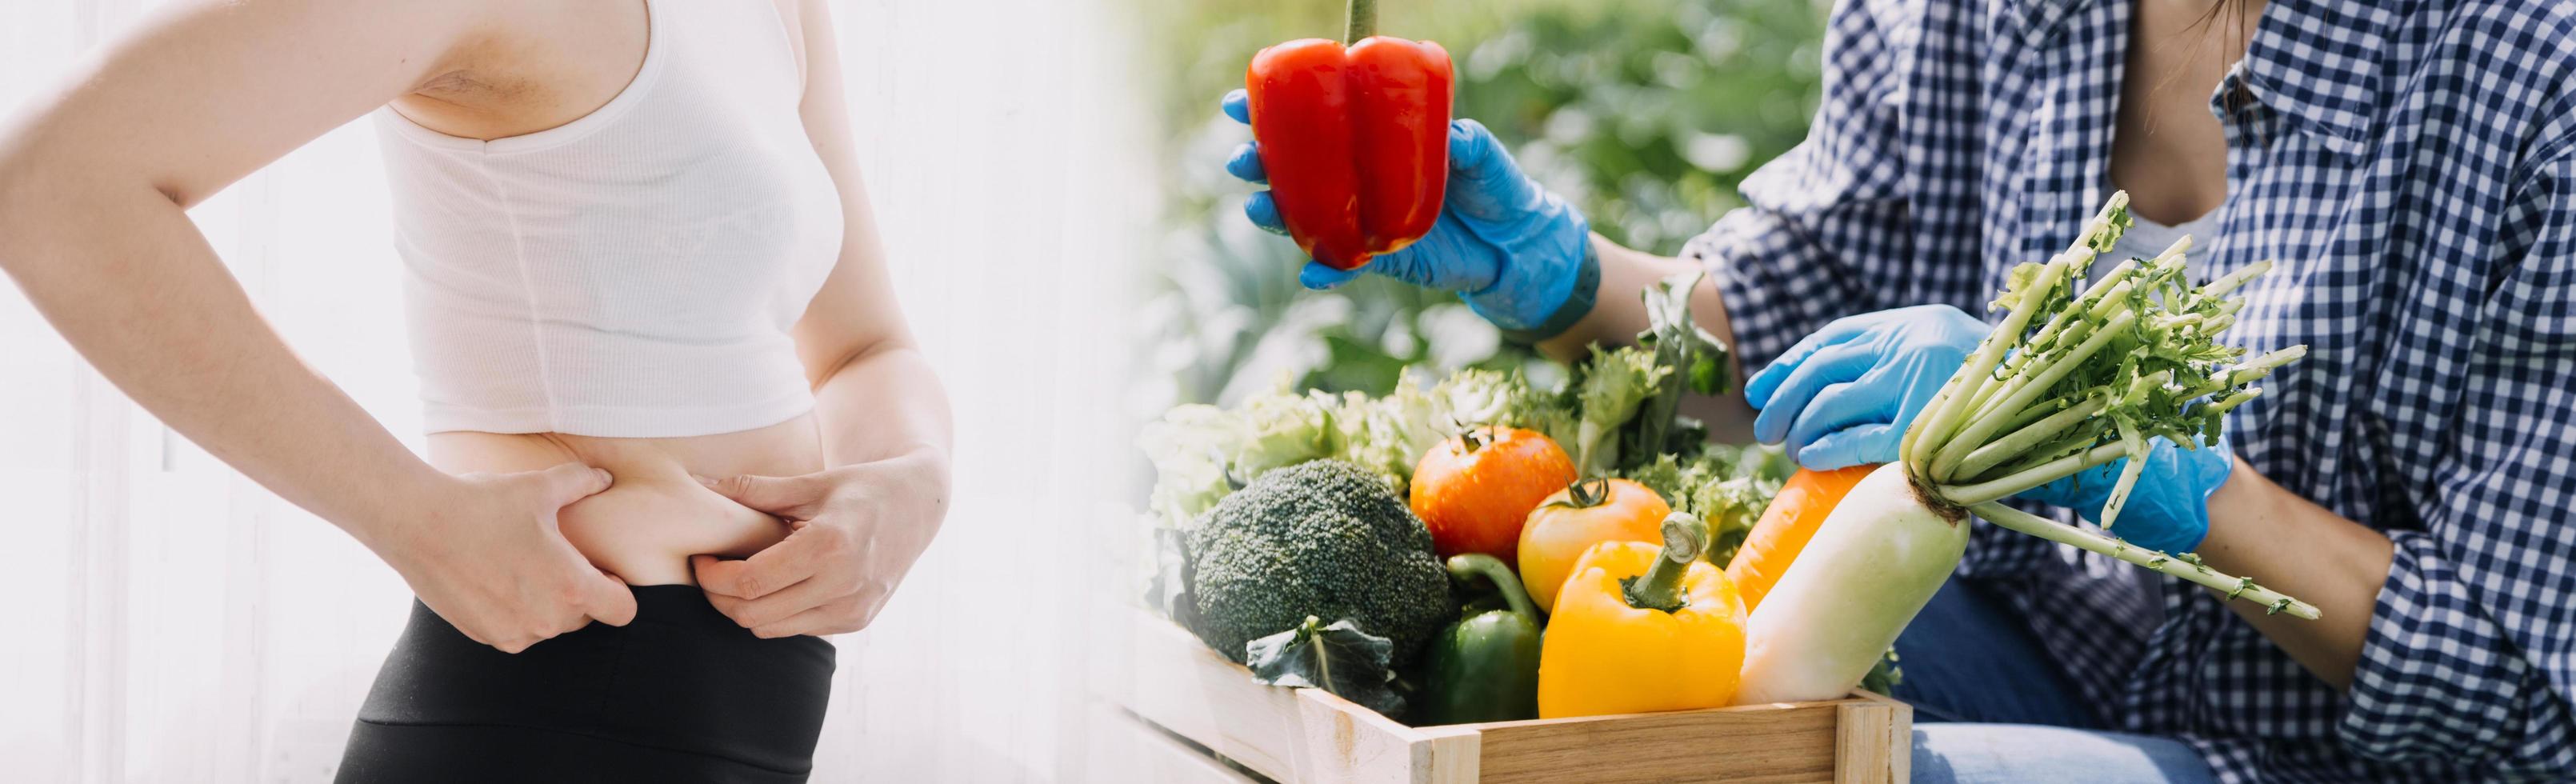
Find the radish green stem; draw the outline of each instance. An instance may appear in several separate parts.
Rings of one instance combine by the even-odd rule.
[[[2051,460],[2041,465],[1994,480],[1964,486],[1944,485],[1936,486],[1937,493],[1944,501],[1963,506],[2000,500],[2091,468],[2113,462],[2127,455],[2127,446],[2116,443],[2098,446],[2086,451]]]
[[[2063,358],[2043,361],[2047,363],[2027,370],[2015,381],[2024,383],[1995,407],[1998,411],[2018,412],[2022,406],[2030,405],[2042,393],[2104,347],[2136,320],[2135,312],[2122,312]],[[1973,419],[1960,427],[1956,437],[1939,450],[1929,466],[1929,474],[1937,478],[1947,478],[1960,461],[1986,438],[2008,423],[2011,417],[1990,416]]]
[[[2148,461],[2149,444],[2146,437],[2140,434],[2134,425],[2126,421],[2117,422],[2122,438],[2122,445],[2127,448],[2128,458],[2100,513],[2099,525],[2107,533],[2115,523],[2119,512],[2125,504]]]
[[[2198,565],[2193,562],[2046,519],[2012,507],[1990,502],[1971,505],[1970,511],[2002,527],[2115,558],[2227,593],[2232,597],[2254,601],[2299,618],[2314,620],[2321,616],[2314,606],[2239,578]]]
[[[1933,452],[1926,442],[1946,440],[1955,421],[1977,394],[1974,386],[1991,383],[1987,377],[1997,365],[2009,342],[2009,336],[2016,336],[2031,318],[2050,286],[2036,283],[2023,292],[2006,317],[1986,338],[1964,368],[1950,380],[1927,410],[1928,415],[1918,419],[1903,440],[1906,462],[1927,468]],[[2042,279],[2064,274],[2066,260],[2062,257],[2041,268],[2037,274]]]
[[[2267,260],[2254,263],[2219,278],[2202,287],[2201,292],[2204,296],[2214,297],[2223,296],[2255,278],[2267,273],[2274,266],[2273,262]]]
[[[2026,452],[2100,411],[2108,401],[2096,399],[2050,415],[1976,449],[1961,461],[1952,479],[1974,478],[2006,459]]]

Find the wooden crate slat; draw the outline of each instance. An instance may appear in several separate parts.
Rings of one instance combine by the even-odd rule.
[[[1490,784],[1529,782],[1682,782],[1687,781],[1812,782],[1833,780],[1839,707],[1844,701],[1475,725],[1482,735],[1481,780]]]
[[[1464,727],[1434,727],[1418,730],[1427,738],[1426,743],[1431,756],[1430,769],[1422,779],[1424,784],[1475,784],[1480,781],[1481,749],[1482,732]]]
[[[1902,703],[1870,692],[1859,692],[1861,698],[1841,704],[1836,749],[1836,784],[1902,784],[1910,779],[1911,735],[1911,708]]]
[[[1298,689],[1303,739],[1297,755],[1303,763],[1300,767],[1301,781],[1353,782],[1357,784],[1420,784],[1416,773],[1428,771],[1430,746],[1420,734],[1398,722],[1320,689]]]

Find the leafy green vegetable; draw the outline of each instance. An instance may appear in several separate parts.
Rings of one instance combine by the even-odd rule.
[[[1876,662],[1860,683],[1860,688],[1884,695],[1891,693],[1893,687],[1902,682],[1903,674],[1895,648],[1890,648],[1882,659]]]
[[[1754,447],[1710,446],[1688,458],[1666,453],[1624,473],[1626,477],[1658,492],[1675,511],[1685,512],[1704,520],[1709,527],[1710,545],[1705,554],[1710,563],[1725,566],[1784,482],[1785,475],[1774,475],[1771,457],[1777,450]]]
[[[1562,447],[1574,442],[1576,428],[1575,415],[1566,395],[1534,388],[1523,372],[1468,369],[1453,375],[1436,386],[1431,394],[1438,414],[1458,424],[1480,424],[1527,429],[1546,435]]]
[[[1295,392],[1283,387],[1251,397],[1232,410],[1203,405],[1180,405],[1145,427],[1139,442],[1157,469],[1157,481],[1149,504],[1166,527],[1187,531],[1195,527],[1197,519],[1220,500],[1270,470],[1322,459],[1335,459],[1361,467],[1378,477],[1390,491],[1402,492],[1419,455],[1443,437],[1444,408],[1438,399],[1408,383],[1400,383],[1393,394],[1374,399],[1355,393]]]
[[[1667,438],[1679,420],[1678,411],[1685,390],[1701,395],[1714,395],[1725,391],[1730,384],[1728,365],[1730,350],[1692,320],[1689,301],[1704,273],[1696,269],[1667,278],[1641,292],[1649,317],[1649,328],[1637,336],[1638,349],[1650,353],[1656,365],[1671,370],[1661,375],[1636,417],[1623,467],[1633,467],[1675,447]],[[1688,440],[1704,441],[1704,432]]]
[[[1369,634],[1347,618],[1327,625],[1310,615],[1297,627],[1247,642],[1247,662],[1258,684],[1287,687],[1320,688],[1384,715],[1398,715],[1404,702],[1391,686],[1395,674],[1389,663],[1393,645],[1387,638]]]
[[[1652,353],[1632,348],[1606,351],[1594,345],[1590,358],[1579,367],[1572,388],[1576,391],[1577,411],[1575,442],[1569,446],[1579,473],[1585,476],[1606,476],[1618,464],[1619,430],[1637,415],[1642,405],[1657,392],[1660,381],[1675,370],[1671,367],[1657,364]]]

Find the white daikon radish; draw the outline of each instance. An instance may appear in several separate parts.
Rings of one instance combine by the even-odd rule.
[[[1879,659],[1950,574],[1964,551],[1969,528],[1965,519],[1947,519],[1920,501],[1908,488],[1904,463],[1889,463],[1871,472],[1829,513],[1812,538],[1749,618],[1743,676],[1735,702],[1745,704],[1831,699],[1848,693]]]

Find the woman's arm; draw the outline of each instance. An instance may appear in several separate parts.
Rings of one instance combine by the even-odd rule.
[[[300,361],[263,320],[184,211],[305,142],[423,84],[489,16],[484,4],[429,0],[352,3],[312,0],[190,2],[151,19],[0,133],[0,265],[43,315],[108,379],[171,427],[280,496],[343,528],[395,566],[431,606],[474,638],[513,650],[596,618],[621,623],[633,613],[631,593],[591,568],[551,528],[555,508],[605,487],[606,479],[590,469],[465,479],[447,477],[419,460],[333,384]]]
[[[699,583],[719,610],[762,637],[851,632],[868,626],[940,526],[949,499],[951,418],[944,392],[904,321],[887,270],[853,149],[831,20],[823,0],[794,0],[801,9],[787,17],[801,29],[806,81],[802,112],[807,133],[838,189],[845,217],[840,259],[792,333],[814,386],[827,469],[800,477],[730,477],[710,485],[740,503],[788,518],[797,528],[787,539],[743,561],[692,558]]]
[[[1594,233],[1589,240],[1600,266],[1600,283],[1594,308],[1564,333],[1537,345],[1542,353],[1561,362],[1576,362],[1586,355],[1589,345],[1616,346],[1631,343],[1649,324],[1641,293],[1664,278],[1699,267],[1696,262],[1632,250]],[[1754,413],[1742,394],[1721,394],[1712,398],[1687,400],[1685,412],[1708,424],[1713,438],[1724,442],[1750,441]],[[1730,347],[1736,345],[1736,336],[1714,278],[1703,278],[1691,294],[1690,313],[1699,325]],[[1747,372],[1741,354],[1730,352],[1731,388],[1741,390]]]
[[[2197,551],[2211,568],[2232,574],[2259,575],[2264,586],[2314,604],[2322,611],[2315,621],[2268,613],[2249,601],[2226,603],[2318,678],[2340,689],[2349,687],[2394,553],[2389,537],[2336,514],[2271,482],[2240,459],[2234,465],[2228,480],[2209,496],[2209,531]]]
[[[835,39],[826,2],[802,0],[801,24],[807,51],[807,82],[802,112],[807,133],[838,190],[844,214],[843,242],[839,260],[793,332],[801,358],[815,387],[827,461],[836,466],[917,456],[937,466],[942,491],[951,439],[951,418],[944,391],[911,334],[893,290],[863,179],[856,163]]]

